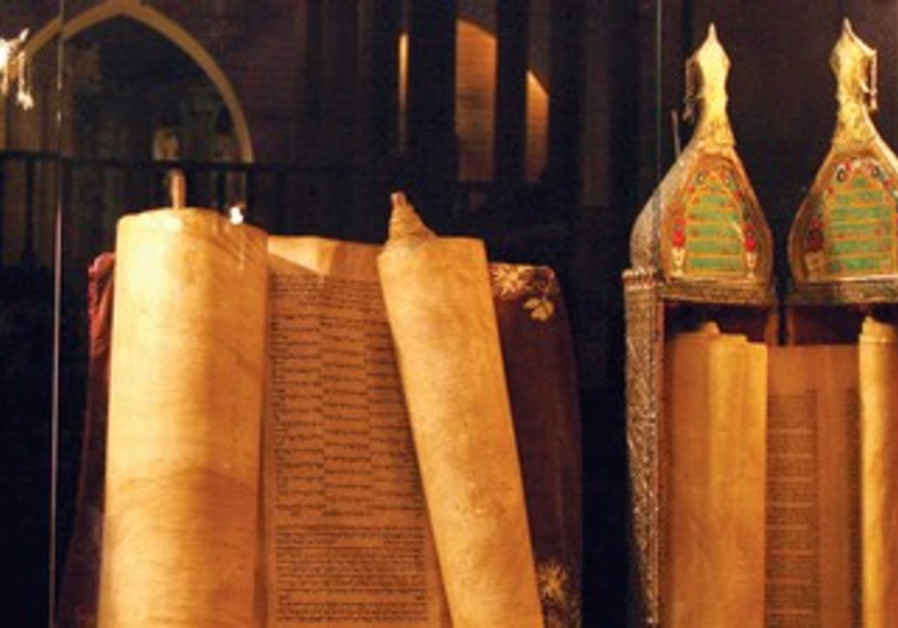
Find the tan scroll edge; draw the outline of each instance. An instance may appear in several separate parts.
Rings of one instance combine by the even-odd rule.
[[[390,227],[391,237],[378,261],[389,321],[393,332],[425,494],[454,625],[459,628],[479,626],[522,628],[543,626],[520,470],[485,253],[481,241],[457,238],[437,238],[426,229],[402,196],[394,196],[394,212]]]
[[[215,212],[183,209],[151,211],[127,217],[119,222],[110,382],[104,539],[100,594],[100,626],[151,627],[176,624],[196,627],[257,625],[254,612],[258,482],[259,418],[263,401],[263,379],[266,264],[264,232],[246,226],[234,227]]]
[[[861,522],[862,544],[862,600],[863,626],[871,628],[893,628],[898,626],[898,616],[895,612],[895,601],[898,594],[898,540],[895,535],[895,527],[898,522],[898,493],[895,482],[898,465],[898,449],[895,444],[898,433],[895,410],[896,394],[894,383],[898,368],[898,335],[894,326],[868,318],[864,322],[858,345],[861,394]]]

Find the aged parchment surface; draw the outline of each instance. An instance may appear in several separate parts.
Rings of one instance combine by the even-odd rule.
[[[107,475],[99,490],[107,492],[101,602],[102,625],[191,626],[409,625],[448,626],[450,601],[456,626],[542,626],[537,582],[546,586],[542,610],[564,625],[577,625],[579,614],[579,557],[563,553],[578,544],[545,534],[580,521],[567,492],[551,504],[553,524],[541,523],[544,564],[537,579],[493,303],[513,286],[538,290],[537,268],[496,267],[491,278],[479,243],[451,240],[449,259],[463,259],[457,287],[476,277],[473,293],[459,292],[461,320],[440,329],[461,330],[474,341],[442,344],[443,362],[468,373],[459,379],[445,369],[422,376],[433,397],[426,407],[454,421],[450,439],[415,448],[405,398],[417,397],[400,377],[377,268],[378,247],[311,237],[270,237],[250,227],[232,225],[213,211],[155,210],[122,220],[116,262],[116,310],[109,440],[99,450],[108,452]],[[460,490],[455,497],[444,494],[440,518],[452,533],[438,563],[421,482],[428,454]],[[519,333],[521,321],[546,326],[561,304],[550,283],[518,303],[521,311],[505,322]],[[525,430],[563,428],[576,436],[576,415],[554,409],[527,408]],[[436,281],[425,289],[439,303],[454,291]],[[548,475],[539,448],[530,445],[531,464]],[[456,599],[447,601],[440,573],[455,583]],[[79,606],[88,617],[92,604],[82,599]],[[566,381],[559,372],[551,387]]]
[[[894,326],[869,318],[864,322],[858,346],[861,389],[860,461],[861,495],[862,599],[864,628],[893,628],[898,626],[898,385],[898,335]]]
[[[666,568],[664,586],[668,598],[663,625],[672,627],[729,626],[736,616],[740,626],[763,627],[765,552],[766,384],[767,346],[750,342],[743,336],[720,333],[715,323],[708,323],[698,332],[677,334],[669,343],[666,354],[670,415],[668,426],[669,452],[667,554],[662,561]]]
[[[421,225],[410,206],[394,206],[390,240],[379,260],[379,270],[400,367],[423,484],[454,627],[524,628],[543,626],[521,477],[485,252],[481,241],[435,237]]]
[[[359,628],[400,625],[415,628],[450,626],[449,616],[424,499],[390,330],[378,279],[376,257],[380,247],[313,237],[270,237],[270,259],[268,411],[264,439],[264,532],[266,571],[267,626],[282,628],[309,626],[340,628],[349,625]]]
[[[110,380],[105,512],[99,622],[102,627],[244,627],[254,625],[260,416],[263,400],[264,343],[267,273],[265,234],[251,227],[231,225],[213,212],[156,210],[124,218],[119,225]]]
[[[829,628],[859,625],[859,609],[858,432],[859,410],[858,387],[858,351],[855,345],[804,345],[770,348],[768,438],[768,579],[767,624],[776,626],[813,625]]]

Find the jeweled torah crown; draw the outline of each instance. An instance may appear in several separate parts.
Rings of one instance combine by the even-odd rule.
[[[789,238],[789,261],[797,292],[828,284],[848,284],[865,282],[898,282],[898,160],[879,134],[870,116],[876,108],[876,79],[877,53],[855,34],[849,21],[845,19],[841,34],[833,49],[830,60],[836,80],[837,119],[830,149],[794,219]]]
[[[736,284],[742,286],[769,286],[772,267],[772,236],[736,149],[734,134],[728,117],[726,84],[730,62],[712,23],[705,41],[686,63],[686,119],[699,112],[695,134],[639,215],[631,236],[631,259],[634,269],[660,270],[664,281],[673,284]]]

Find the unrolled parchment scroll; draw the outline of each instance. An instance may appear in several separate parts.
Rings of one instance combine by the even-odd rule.
[[[268,414],[263,435],[264,534],[267,612],[265,625],[271,628],[315,627],[320,628],[380,628],[393,625],[408,628],[443,628],[451,626],[427,515],[377,271],[378,246],[309,237],[270,237]]]
[[[579,478],[544,460],[558,453],[542,444],[526,443],[536,504],[530,515],[540,519],[544,606],[541,610],[523,490],[490,281],[480,242],[444,239],[411,252],[397,244],[384,258],[386,275],[409,262],[414,272],[399,279],[401,290],[382,291],[377,266],[379,247],[307,237],[275,238],[206,210],[170,209],[144,212],[121,220],[117,242],[108,439],[105,444],[105,508],[99,622],[103,627],[308,626],[446,626],[450,607],[454,626],[543,626],[542,611],[564,626],[579,626],[579,556],[577,539],[556,538],[551,530],[579,530]],[[525,433],[561,430],[560,442],[578,435],[563,371],[546,380],[546,404],[530,401],[518,427]],[[559,297],[544,284],[535,314],[523,298],[500,303],[510,338],[537,324],[558,332]],[[446,309],[413,328],[387,320],[384,297]],[[401,379],[396,362],[396,342],[407,348],[410,334],[424,340],[424,369]],[[406,401],[450,427],[416,445],[409,424]],[[529,290],[540,272],[508,266],[517,286]],[[73,606],[79,617],[94,621],[96,601],[78,599]],[[543,343],[530,355],[535,363],[555,345]],[[436,491],[423,496],[419,472]],[[431,537],[428,515],[433,519],[436,541]],[[510,378],[520,389],[522,372]]]
[[[395,197],[389,240],[377,263],[395,343],[424,488],[454,627],[526,628],[543,626],[518,457],[483,244],[474,239],[436,238],[419,220],[411,207]]]

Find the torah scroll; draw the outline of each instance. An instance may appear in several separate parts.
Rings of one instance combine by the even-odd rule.
[[[314,238],[277,238],[243,225],[232,225],[214,212],[187,209],[148,211],[121,221],[116,257],[108,440],[92,449],[105,452],[105,463],[87,462],[91,477],[105,477],[105,484],[83,496],[106,495],[105,504],[85,503],[87,512],[105,505],[99,623],[104,626],[261,626],[282,628],[404,625],[436,627],[449,623],[443,582],[460,580],[430,534],[434,505],[425,506],[419,475],[425,468],[413,441],[404,400],[415,396],[400,379],[377,266],[380,247]],[[468,615],[470,597],[448,601],[456,625],[542,625],[541,611],[558,626],[579,624],[579,487],[576,413],[561,304],[554,279],[535,267],[500,266],[516,280],[513,300],[485,293],[502,313],[503,351],[516,366],[506,375],[528,406],[516,425],[503,413],[497,430],[452,433],[463,446],[470,437],[496,439],[494,456],[475,460],[474,479],[488,478],[503,491],[474,505],[491,508],[499,494],[514,498],[503,504],[501,536],[462,535],[485,561],[467,572],[475,590],[505,593]],[[521,443],[535,501],[529,514],[539,532],[532,550],[513,429],[553,436]],[[539,399],[522,394],[534,363],[557,365],[558,372],[539,378],[545,388]],[[471,364],[466,354],[458,361],[478,377],[502,375],[502,355],[491,345],[487,357],[494,365]],[[496,313],[481,302],[467,324],[475,331],[496,328]],[[78,598],[66,605],[80,621],[93,621],[97,601]],[[534,555],[544,562],[547,577],[541,604],[537,594]],[[447,386],[434,402],[453,402],[468,392]],[[481,264],[470,277],[490,285],[490,272]],[[541,338],[539,346],[508,339]],[[526,295],[536,277],[539,297]],[[526,584],[494,580],[498,573]]]

